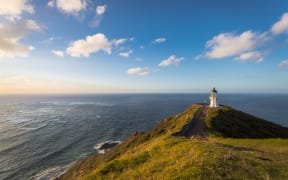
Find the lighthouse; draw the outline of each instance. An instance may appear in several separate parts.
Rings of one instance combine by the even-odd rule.
[[[211,91],[211,96],[209,97],[210,99],[210,103],[209,107],[215,107],[213,108],[218,107],[217,96],[217,91],[214,87]]]

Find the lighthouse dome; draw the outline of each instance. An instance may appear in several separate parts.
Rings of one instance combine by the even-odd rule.
[[[211,91],[211,92],[216,93],[217,93],[217,91],[214,87]]]

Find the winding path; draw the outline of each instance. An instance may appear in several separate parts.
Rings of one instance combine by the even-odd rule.
[[[185,133],[185,137],[188,138],[199,137],[206,138],[206,136],[204,132],[204,121],[206,117],[208,108],[208,106],[203,105],[198,113],[194,116],[189,124],[190,124],[189,127]]]

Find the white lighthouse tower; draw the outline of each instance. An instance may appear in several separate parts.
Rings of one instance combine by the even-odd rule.
[[[214,107],[214,108],[219,106],[217,100],[217,91],[214,87],[211,91],[211,96],[209,97],[210,99],[210,103],[209,107]]]

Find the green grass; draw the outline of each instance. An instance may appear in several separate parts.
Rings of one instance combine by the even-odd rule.
[[[227,106],[219,108],[210,108],[208,111],[208,116],[205,122],[205,129],[206,133],[210,136],[230,137],[235,138],[288,138],[288,128],[285,128],[273,123],[253,116],[243,112],[239,111]]]
[[[149,153],[148,152],[144,152],[140,154],[139,154],[136,156],[134,156],[131,158],[123,160],[114,160],[110,162],[101,169],[99,173],[102,175],[105,175],[110,173],[111,172],[121,173],[122,172],[126,169],[134,168],[148,161],[150,157]]]
[[[158,139],[144,146],[140,146],[118,158],[96,169],[83,179],[86,179],[165,179],[270,179],[284,179],[288,177],[288,141],[281,139],[257,139],[253,140],[245,139],[232,139],[212,138],[208,140],[195,139],[190,140],[173,137],[166,139]],[[274,145],[272,148],[270,144]]]
[[[187,139],[180,137],[171,136],[181,130],[192,118],[200,109],[201,105],[193,105],[182,113],[165,119],[149,132],[145,133],[134,133],[124,142],[103,155],[97,155],[86,159],[78,163],[59,179],[85,179],[89,180],[102,179],[190,179],[277,179],[288,179],[288,139],[273,138],[267,139],[263,139],[263,137],[280,135],[284,136],[287,129],[241,112],[228,107],[224,107],[219,109],[209,109],[208,116],[205,122],[205,131],[209,134],[209,138],[205,139],[196,138],[192,139]],[[245,131],[245,128],[255,129],[255,124],[259,127],[264,127],[264,130],[256,130],[260,135],[253,132],[249,133]],[[274,127],[279,130],[278,134],[274,132]],[[255,139],[247,139],[247,134],[251,137]]]

